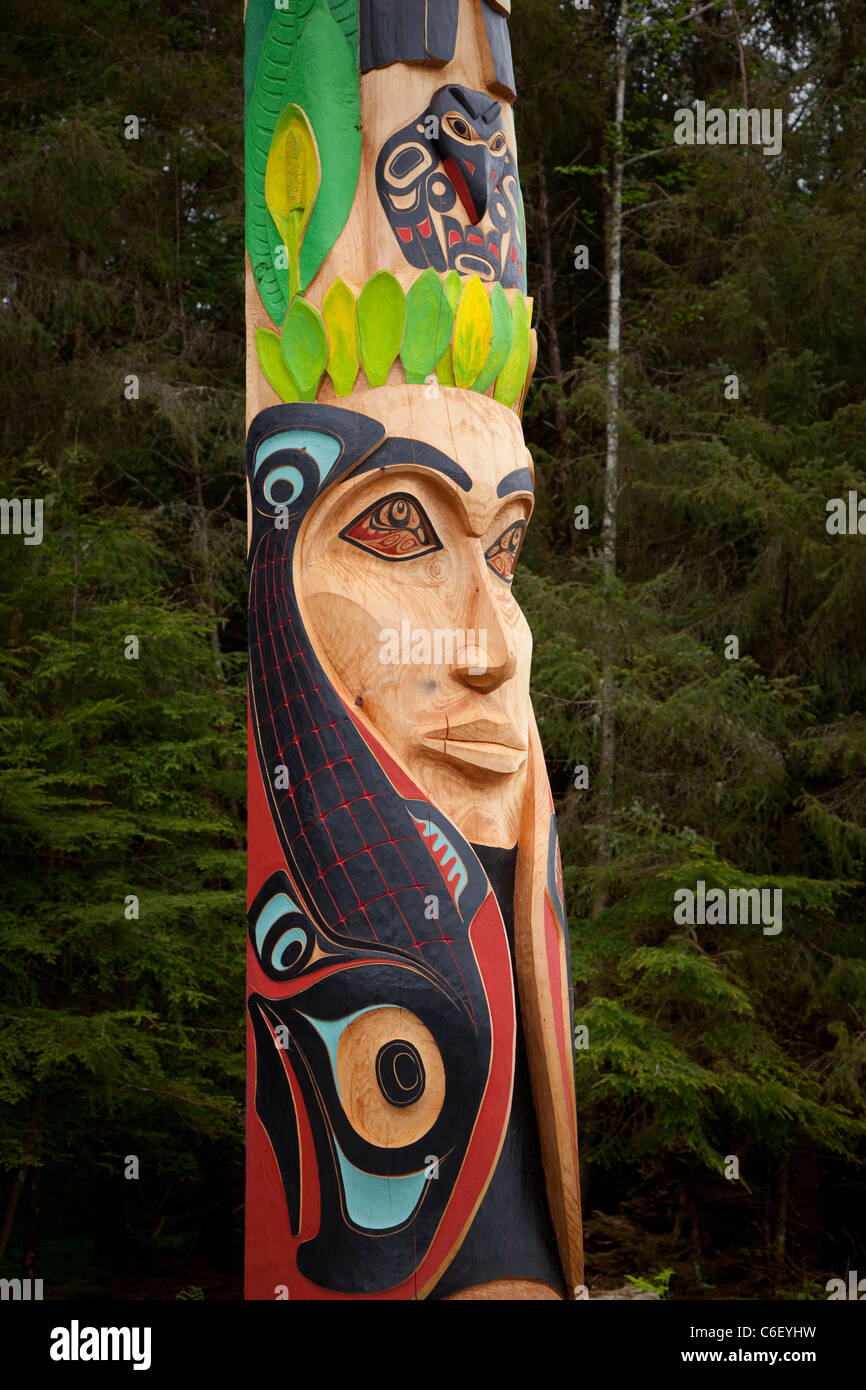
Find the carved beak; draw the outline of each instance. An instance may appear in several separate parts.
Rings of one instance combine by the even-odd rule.
[[[486,146],[480,142],[468,149],[466,156],[445,159],[443,166],[468,214],[470,221],[473,225],[479,224],[486,213],[492,188],[491,176],[492,170],[489,152]]]

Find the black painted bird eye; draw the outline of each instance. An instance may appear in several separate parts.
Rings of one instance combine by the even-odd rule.
[[[466,141],[472,140],[474,136],[473,130],[467,121],[455,113],[451,112],[445,118],[445,125],[460,139]]]
[[[498,132],[488,141],[490,151],[495,155],[499,155],[505,150],[506,144],[505,136],[502,132]]]

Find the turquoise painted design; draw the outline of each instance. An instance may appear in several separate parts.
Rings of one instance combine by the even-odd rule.
[[[261,958],[265,939],[270,929],[279,918],[294,913],[301,913],[300,909],[286,893],[278,893],[265,904],[257,919],[255,930],[256,948]],[[299,943],[302,952],[307,942],[307,932],[299,926],[292,926],[280,935],[270,954],[271,964],[278,970],[284,969],[283,957],[286,950],[292,943]]]
[[[287,465],[273,470],[266,481],[264,488],[264,495],[270,504],[276,506],[288,506],[299,496],[303,488],[303,479],[298,469],[291,465]],[[272,487],[279,482],[286,482],[291,484],[292,490],[291,495],[278,501],[272,496]]]
[[[307,429],[295,429],[276,433],[263,442],[256,452],[255,458],[254,473],[257,473],[261,465],[274,453],[286,449],[296,449],[307,453],[316,461],[321,483],[326,478],[339,458],[342,450],[342,444],[331,435],[318,431]]]
[[[284,893],[277,893],[263,907],[257,919],[255,932],[257,951],[261,955],[263,943],[268,931],[279,918],[287,913],[300,912],[299,907]]]
[[[382,1176],[367,1173],[352,1165],[335,1142],[348,1214],[354,1224],[366,1230],[383,1230],[402,1225],[410,1219],[422,1196],[426,1181],[426,1172],[423,1168],[419,1173],[401,1176]]]
[[[410,1218],[422,1195],[426,1180],[425,1169],[416,1174],[397,1176],[384,1176],[367,1173],[350,1163],[334,1139],[334,1144],[338,1157],[347,1210],[350,1218],[355,1224],[368,1230],[382,1230],[401,1225]],[[336,1059],[339,1040],[347,1025],[360,1016],[387,1006],[376,1003],[334,1020],[317,1019],[306,1014],[302,1015],[319,1033],[328,1051],[337,1092],[340,1097]]]
[[[326,1046],[331,1063],[334,1080],[338,1095],[342,1105],[337,1072],[337,1049],[340,1037],[346,1026],[356,1018],[367,1013],[386,1006],[382,1004],[374,1004],[358,1010],[351,1014],[335,1020],[320,1020],[305,1014],[302,1015],[318,1032]]]
[[[299,927],[292,927],[280,936],[271,954],[271,960],[274,967],[279,970],[288,969],[291,962],[284,962],[284,953],[292,943],[298,943],[302,951],[294,954],[296,960],[303,951],[307,942],[307,933]]]
[[[468,881],[468,873],[462,859],[448,838],[436,823],[413,815],[412,817],[425,839],[432,842],[431,848],[454,894],[455,904],[459,907],[460,896]],[[457,883],[455,888],[454,881],[456,877]]]

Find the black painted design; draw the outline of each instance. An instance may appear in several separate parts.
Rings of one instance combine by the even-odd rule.
[[[376,164],[376,183],[380,201],[406,261],[420,270],[430,266],[441,272],[454,268],[462,275],[478,274],[483,280],[525,290],[525,263],[520,195],[515,156],[508,146],[500,104],[485,93],[452,84],[437,90],[425,112],[386,140]]]
[[[518,1009],[515,1074],[512,1107],[502,1151],[487,1191],[463,1245],[430,1296],[436,1301],[479,1283],[505,1278],[535,1279],[550,1285],[566,1297],[561,1265],[546,1197],[545,1182],[523,1030]],[[479,845],[473,846],[485,869],[498,900],[513,953],[514,947],[514,893],[517,851]]]
[[[387,66],[398,61],[430,63],[439,67],[452,60],[455,50],[460,0],[360,0],[359,20],[360,34],[360,61],[362,73]]]
[[[497,487],[497,497],[503,498],[516,492],[534,492],[532,474],[528,466],[513,470],[501,480]]]
[[[450,457],[426,442],[395,436],[385,440],[378,449],[354,469],[354,477],[366,472],[391,467],[408,466],[412,468],[425,467],[440,473],[449,479],[467,493],[472,489],[472,481],[468,473]]]
[[[496,76],[497,90],[502,95],[514,101],[516,94],[508,25],[506,18],[490,6],[486,0],[482,0],[482,9],[488,42]]]
[[[380,1049],[376,1059],[376,1073],[379,1089],[390,1104],[400,1107],[412,1104],[417,1101],[424,1092],[426,1081],[425,1069],[419,1052],[409,1041],[396,1039],[387,1043]]]

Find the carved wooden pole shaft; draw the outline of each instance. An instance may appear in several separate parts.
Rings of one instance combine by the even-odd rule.
[[[582,1275],[567,935],[555,819],[529,695],[531,637],[510,585],[532,504],[533,470],[519,418],[536,351],[525,287],[524,225],[512,119],[513,77],[504,0],[248,0],[246,19],[247,356],[250,643],[247,1296],[253,1298],[572,1298]]]

